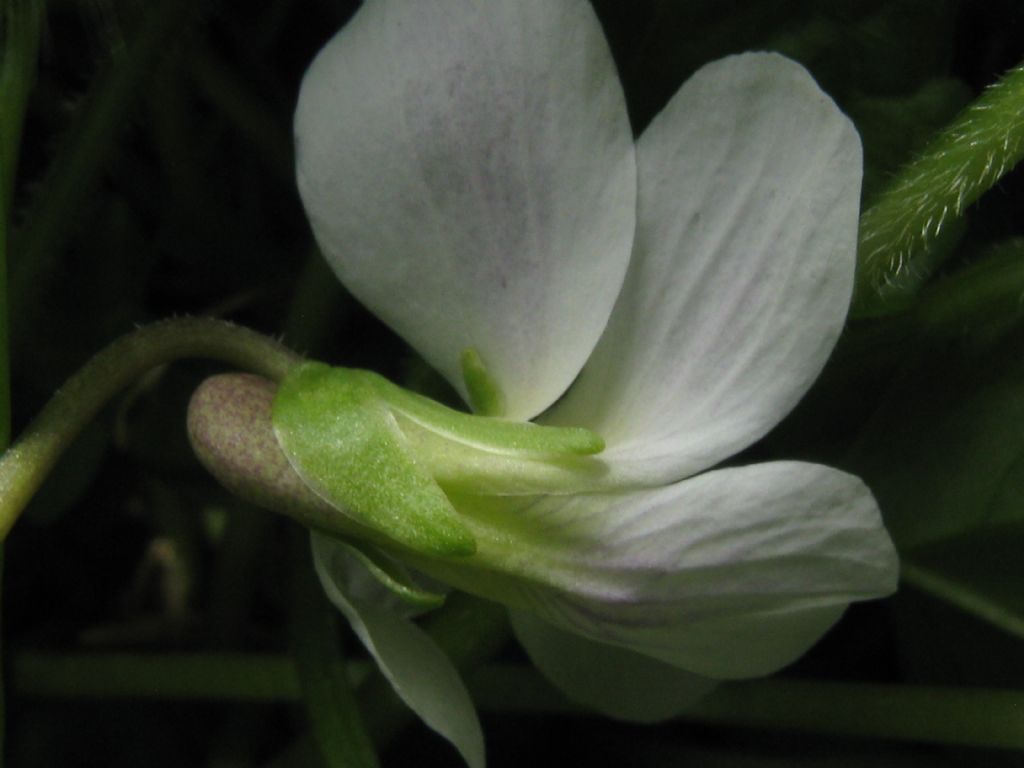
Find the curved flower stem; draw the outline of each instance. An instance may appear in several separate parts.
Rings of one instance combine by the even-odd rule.
[[[301,358],[274,340],[250,330],[223,321],[204,318],[184,318],[164,321],[141,328],[118,339],[91,359],[56,393],[10,449],[0,459],[0,540],[4,539],[18,516],[72,440],[110,398],[149,369],[186,357],[213,358],[278,381]]]
[[[934,245],[956,218],[1024,157],[1024,65],[1018,65],[982,94],[924,148],[919,157],[903,168],[870,208],[861,216],[858,271],[853,308],[854,315],[885,314],[905,303],[934,269]]]

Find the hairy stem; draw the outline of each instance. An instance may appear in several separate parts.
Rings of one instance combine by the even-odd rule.
[[[904,305],[936,267],[936,245],[941,246],[941,238],[964,211],[1024,157],[1024,65],[1019,65],[988,89],[927,145],[920,155],[900,171],[878,199],[861,217],[858,273],[852,312],[860,315],[885,314]]]
[[[20,513],[63,453],[80,431],[112,397],[148,370],[187,357],[212,358],[278,381],[300,360],[298,356],[277,342],[250,330],[223,321],[201,318],[184,318],[165,321],[141,328],[118,339],[91,359],[59,390],[9,450],[0,459],[0,539],[4,539]]]

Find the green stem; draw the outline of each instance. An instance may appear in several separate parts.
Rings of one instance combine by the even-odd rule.
[[[276,517],[266,510],[239,502],[229,504],[227,525],[218,550],[218,556],[209,588],[209,603],[207,614],[209,618],[211,639],[219,647],[229,647],[239,642],[248,614],[256,599],[259,582],[257,575],[263,564],[262,559],[267,544],[275,530]]]
[[[1018,66],[987,90],[926,146],[920,156],[905,167],[861,218],[858,271],[853,310],[858,315],[884,314],[905,304],[935,268],[934,251],[940,237],[965,210],[1024,157],[1024,66]]]
[[[300,688],[293,661],[289,656],[274,654],[205,653],[71,653],[26,652],[15,654],[12,665],[12,687],[20,695],[33,698],[71,699],[117,699],[271,702],[292,701],[300,699]]]
[[[307,255],[295,283],[289,310],[283,328],[283,337],[290,346],[314,357],[329,347],[331,341],[339,332],[338,321],[344,322],[344,318],[338,310],[351,308],[351,302],[345,302],[346,293],[317,248],[313,247]]]
[[[308,715],[322,756],[330,768],[376,768],[379,762],[363,722],[350,681],[346,678],[339,648],[336,620],[337,613],[327,601],[313,571],[306,532],[300,529],[293,532],[293,555],[290,565],[291,587],[289,605],[289,624],[295,663]]]
[[[3,766],[5,762],[7,738],[7,711],[6,707],[8,699],[7,688],[8,683],[6,670],[0,678],[0,710],[0,766]],[[0,542],[0,594],[3,590],[3,579],[6,556],[6,545]],[[2,656],[6,656],[7,649],[5,643],[0,649],[2,652]]]
[[[141,328],[120,338],[96,355],[59,390],[15,443],[0,459],[0,540],[4,539],[20,513],[76,435],[113,396],[148,370],[184,357],[213,358],[278,381],[299,361],[298,356],[275,341],[250,330],[223,321],[201,318],[184,318],[165,321]]]
[[[992,625],[1005,632],[1018,638],[1024,638],[1024,617],[1001,601],[988,595],[982,590],[973,588],[970,584],[949,576],[926,565],[912,562],[910,557],[904,557],[900,564],[900,578],[903,583],[908,584],[923,592],[946,602],[975,617]]]
[[[726,684],[679,719],[730,726],[791,729],[810,733],[938,744],[1024,749],[1024,691],[967,687],[893,685],[783,679]],[[13,657],[12,680],[15,691],[27,697],[66,699],[104,699],[290,701],[299,699],[299,686],[293,662],[283,655],[231,654],[59,654],[26,652]],[[567,700],[530,667],[501,664],[481,667],[467,677],[474,699],[484,711],[499,713],[576,714],[584,711]],[[368,664],[347,665],[355,678],[367,672]]]
[[[0,17],[6,27],[2,60],[0,64],[0,239],[7,241],[6,229],[13,206],[13,192],[28,97],[34,78],[43,14],[43,2],[39,0],[5,0]]]
[[[21,343],[18,329],[31,327],[30,315],[39,310],[39,296],[42,285],[41,276],[47,273],[71,234],[74,225],[114,144],[114,140],[124,125],[132,107],[152,73],[166,57],[169,46],[180,44],[183,29],[193,22],[205,5],[197,0],[164,0],[146,6],[145,17],[125,50],[97,81],[77,115],[61,150],[49,169],[45,183],[14,243],[17,260],[11,262],[12,308],[16,344]]]
[[[722,686],[683,717],[687,720],[716,724],[789,729],[813,733],[941,744],[1018,749],[1024,748],[1024,692],[1006,690],[818,682],[814,681],[777,679]]]
[[[5,0],[0,12],[0,19],[6,27],[3,56],[0,62],[0,448],[6,449],[10,439],[10,375],[9,330],[8,251],[16,176],[28,97],[35,78],[44,7],[42,0]],[[5,686],[0,679],[0,766],[4,762],[6,738],[6,703]],[[4,547],[0,542],[0,581],[4,565]]]
[[[725,684],[680,716],[680,720],[725,726],[782,729],[831,736],[847,736],[933,744],[1024,749],[1024,691],[963,687],[917,686],[835,682],[778,678]],[[584,711],[567,700],[535,671],[512,665],[488,665],[469,681],[477,704],[485,711],[540,714],[572,714]]]

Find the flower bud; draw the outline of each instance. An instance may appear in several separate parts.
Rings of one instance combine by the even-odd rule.
[[[187,427],[192,447],[201,462],[228,491],[258,506],[289,515],[307,526],[333,532],[367,535],[366,530],[313,492],[296,473],[275,438],[271,418],[271,409],[277,385],[269,380],[252,374],[221,374],[205,380],[193,394],[188,408]]]

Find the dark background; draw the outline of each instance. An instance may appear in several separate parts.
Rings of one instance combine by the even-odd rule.
[[[105,344],[136,325],[172,315],[215,314],[279,336],[302,352],[339,365],[367,367],[432,393],[443,387],[406,347],[337,285],[315,253],[292,178],[290,119],[303,70],[321,45],[347,20],[357,4],[333,0],[228,1],[50,0],[37,83],[29,105],[17,190],[10,270],[14,428],[16,434],[67,376]],[[154,373],[121,398],[84,434],[10,536],[4,580],[4,628],[8,671],[22,652],[210,650],[288,652],[282,580],[291,564],[283,543],[290,525],[230,500],[192,458],[183,427],[188,394],[214,365],[186,363]],[[638,133],[689,74],[705,62],[739,50],[776,49],[801,61],[859,125],[866,149],[865,203],[957,111],[1024,56],[1024,12],[1014,0],[979,3],[929,0],[603,2],[595,3],[613,48]],[[268,764],[307,729],[301,705],[58,699],[32,695],[8,688],[9,766],[251,766]],[[677,723],[641,728],[581,715],[517,715],[483,712],[490,765],[813,766],[1024,765],[1014,753],[807,736]],[[811,458],[851,466],[873,481],[872,466],[888,464],[886,429],[920,434],[898,394],[909,385],[920,403],[921,381],[949,380],[969,395],[1020,358],[1015,323],[979,347],[972,332],[937,347],[901,337],[899,346],[870,344],[872,324],[854,322],[838,358],[803,407],[749,455]],[[831,679],[1014,686],[1023,672],[1018,641],[909,588],[893,600],[857,607],[789,674]],[[1013,172],[970,212],[968,227],[942,271],[954,273],[993,245],[1021,235],[1021,177]],[[449,746],[416,723],[383,753],[387,765],[456,765]],[[952,408],[939,387],[922,419]],[[931,469],[924,461],[911,468],[923,483]],[[522,660],[515,648],[507,649],[505,661]]]

